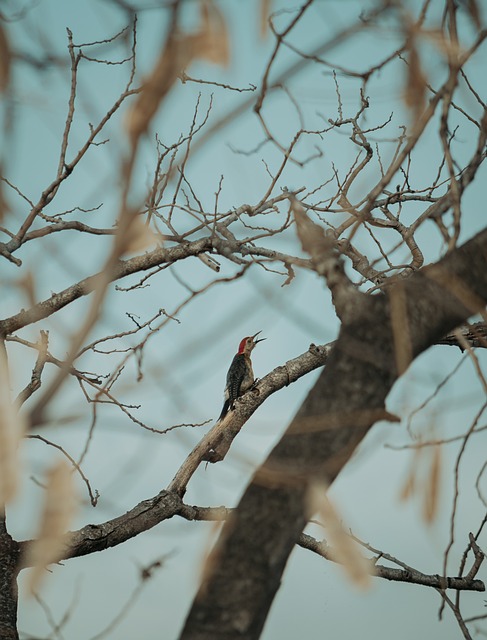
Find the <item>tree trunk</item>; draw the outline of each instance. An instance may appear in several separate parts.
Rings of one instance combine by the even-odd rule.
[[[0,640],[18,640],[17,623],[17,610],[18,596],[17,583],[19,550],[18,545],[7,532],[6,525],[5,516],[1,514],[0,519]]]
[[[288,557],[311,515],[306,498],[309,487],[315,482],[330,484],[335,479],[371,426],[380,419],[387,419],[384,404],[391,387],[410,361],[467,318],[483,308],[487,299],[487,229],[434,265],[424,268],[406,281],[399,281],[384,294],[358,297],[356,308],[343,324],[335,348],[317,382],[305,400],[284,436],[258,471],[243,496],[235,514],[225,525],[219,540],[207,564],[207,574],[194,601],[181,636],[181,640],[256,640],[260,635],[280,582]]]

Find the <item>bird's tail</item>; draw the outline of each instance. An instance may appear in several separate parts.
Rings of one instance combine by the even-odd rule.
[[[226,415],[227,414],[230,407],[230,400],[228,399],[226,399],[223,406],[221,413],[218,419],[218,422],[220,422]]]

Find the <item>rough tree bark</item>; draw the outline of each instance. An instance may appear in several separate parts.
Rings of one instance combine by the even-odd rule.
[[[218,542],[208,562],[208,571],[191,608],[180,638],[184,640],[244,639],[249,640],[259,638],[288,558],[310,516],[305,495],[314,482],[329,484],[334,480],[372,425],[387,416],[384,402],[392,386],[409,362],[470,316],[484,308],[487,300],[487,229],[438,262],[423,269],[404,282],[397,282],[384,294],[358,297],[355,309],[344,319],[338,340],[325,368],[281,440],[255,475],[232,518],[225,524]]]
[[[17,602],[18,598],[17,587],[17,583],[19,548],[18,544],[13,540],[7,531],[4,513],[0,515],[0,638],[3,640],[18,640],[17,625]]]

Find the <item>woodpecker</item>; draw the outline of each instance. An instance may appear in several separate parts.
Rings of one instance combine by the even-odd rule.
[[[237,354],[234,356],[226,377],[225,400],[222,411],[218,420],[221,421],[226,415],[228,411],[233,409],[235,400],[251,388],[254,383],[254,377],[250,355],[255,346],[267,338],[255,339],[262,332],[260,331],[253,335],[243,338],[240,343]]]

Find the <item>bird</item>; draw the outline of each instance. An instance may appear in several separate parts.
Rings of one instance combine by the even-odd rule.
[[[218,423],[225,417],[229,410],[233,410],[235,401],[239,397],[249,390],[255,382],[250,355],[255,346],[267,338],[262,338],[256,339],[261,332],[260,330],[252,336],[244,337],[240,342],[237,354],[234,357],[227,374],[225,391],[224,395],[225,399],[221,413],[218,419]]]

